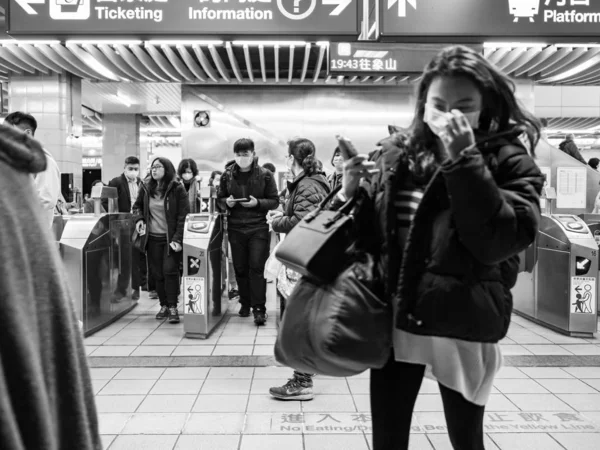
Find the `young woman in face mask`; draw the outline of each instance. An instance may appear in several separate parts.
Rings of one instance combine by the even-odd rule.
[[[483,417],[495,375],[503,362],[498,343],[505,336],[511,319],[512,301],[510,290],[516,282],[518,270],[518,253],[527,248],[536,236],[540,218],[539,198],[544,178],[531,156],[539,137],[539,126],[536,119],[518,105],[511,81],[474,50],[458,46],[444,49],[426,68],[418,89],[415,118],[408,134],[395,134],[381,142],[382,148],[373,154],[370,161],[362,154],[344,163],[342,199],[358,196],[357,224],[365,243],[380,260],[378,270],[385,287],[385,300],[393,305],[393,344],[389,361],[382,369],[372,370],[370,386],[374,450],[404,450],[408,448],[412,414],[426,368],[430,367],[439,384],[451,443],[456,450],[484,450]],[[526,135],[531,148],[525,147],[520,135]]]
[[[190,213],[195,214],[201,212],[200,199],[200,188],[201,178],[198,174],[198,170],[196,162],[192,159],[183,159],[179,165],[177,173],[188,195],[190,206]]]

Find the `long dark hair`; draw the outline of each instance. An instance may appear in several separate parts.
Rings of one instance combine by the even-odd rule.
[[[178,167],[177,174],[179,177],[183,177],[182,176],[188,168],[192,171],[193,176],[196,177],[198,174],[198,168],[196,162],[192,159],[183,159],[180,163]]]
[[[164,176],[159,182],[152,177],[151,174],[147,185],[148,189],[151,196],[155,196],[158,194],[162,197],[165,193],[170,183],[174,180],[176,176],[176,172],[174,166],[171,161],[167,158],[161,157],[156,157],[152,162],[150,167],[153,166],[156,161],[160,162],[163,166],[165,171]]]
[[[480,131],[496,134],[521,129],[526,136],[532,156],[540,137],[540,123],[534,116],[521,108],[515,96],[515,85],[511,80],[477,52],[465,46],[452,46],[441,51],[426,67],[417,90],[416,113],[409,132],[408,147],[417,172],[421,169],[428,171],[427,167],[436,165],[427,163],[433,159],[439,163],[442,157],[438,148],[435,136],[423,120],[427,95],[432,82],[438,77],[466,77],[476,85],[482,94],[482,108],[479,124]]]
[[[303,169],[306,175],[310,176],[318,172],[318,164],[316,158],[316,150],[313,142],[304,138],[297,138],[288,142],[288,153],[293,156],[295,160]]]

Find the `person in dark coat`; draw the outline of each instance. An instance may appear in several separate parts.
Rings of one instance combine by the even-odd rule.
[[[235,160],[227,163],[218,192],[218,203],[221,210],[228,210],[228,234],[232,252],[232,256],[240,297],[241,308],[238,314],[242,317],[248,317],[252,307],[256,326],[264,325],[266,318],[266,281],[264,277],[264,267],[269,255],[269,230],[265,216],[267,212],[278,207],[279,203],[276,183],[273,174],[259,165],[255,152],[253,140],[240,138],[234,145]],[[239,202],[243,199],[248,199],[244,202]]]
[[[343,166],[344,160],[341,152],[339,148],[340,147],[336,147],[331,160],[331,164],[334,168],[334,172],[330,174],[327,178],[333,191],[335,189],[341,184],[343,172]]]
[[[0,331],[0,448],[4,450],[62,449],[101,450],[102,444],[99,434],[97,414],[83,338],[73,306],[74,302],[65,277],[64,267],[33,184],[32,177],[46,169],[46,156],[40,144],[25,134],[11,127],[0,126],[0,223],[0,245],[4,262],[0,270],[0,306],[6,311]]]
[[[318,206],[327,196],[331,190],[328,180],[320,171],[313,142],[307,139],[299,138],[289,142],[287,164],[295,179],[288,183],[288,194],[284,212],[278,211],[271,211],[268,216],[268,220],[274,232],[288,234],[303,218],[307,214]],[[274,397],[281,400],[311,400],[314,396],[312,389],[313,385],[312,374],[302,373],[295,370],[293,377],[283,386],[270,388],[270,394]]]
[[[117,188],[118,213],[131,213],[139,192],[139,187],[141,183],[140,174],[140,162],[138,158],[134,156],[130,156],[125,159],[123,173],[119,176],[112,179],[107,186]],[[117,287],[113,297],[113,301],[118,301],[127,295],[127,289],[131,280],[132,296],[132,300],[139,300],[140,296],[140,288],[147,284],[147,264],[145,254],[132,247],[131,261],[124,259],[125,264],[123,266],[117,281]],[[130,241],[129,231],[124,229],[121,238],[125,242]]]
[[[150,271],[150,275],[154,280],[161,307],[156,316],[157,320],[168,319],[170,323],[180,323],[177,307],[179,290],[179,268],[182,258],[184,227],[185,221],[190,209],[188,195],[182,184],[177,181],[175,168],[169,158],[159,157],[152,162],[151,169],[151,176],[146,183],[141,183],[138,197],[133,207],[134,220],[138,233],[147,235],[146,248]]]
[[[576,159],[584,164],[587,164],[585,160],[582,156],[577,146],[574,141],[574,134],[568,134],[565,140],[559,144],[559,149],[570,156]]]
[[[540,222],[539,198],[545,179],[531,156],[539,138],[539,123],[519,106],[510,80],[474,50],[459,46],[444,49],[427,65],[418,89],[415,119],[408,135],[396,134],[382,142],[382,148],[369,156],[360,155],[345,162],[343,191],[338,203],[358,195],[357,227],[366,247],[379,256],[379,275],[384,283],[385,299],[393,305],[395,321],[389,361],[385,367],[372,370],[370,387],[373,428],[373,450],[408,449],[412,414],[426,368],[430,367],[439,384],[451,443],[455,449],[484,450],[483,422],[485,407],[502,358],[497,342],[505,337],[511,320],[512,300],[510,290],[516,283],[519,261],[518,254],[534,241]]]

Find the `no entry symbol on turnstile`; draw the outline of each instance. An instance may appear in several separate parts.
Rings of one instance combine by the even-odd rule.
[[[199,258],[188,256],[188,275],[193,275],[197,274],[200,270],[201,262]]]

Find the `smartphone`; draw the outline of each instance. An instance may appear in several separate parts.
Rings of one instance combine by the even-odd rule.
[[[358,155],[358,151],[355,148],[350,140],[342,136],[338,135],[335,137],[338,141],[340,150],[344,159],[344,160],[348,160]]]
[[[230,201],[234,202],[239,203],[245,202],[249,202],[249,199],[247,198],[239,198],[237,199],[233,199]]]

